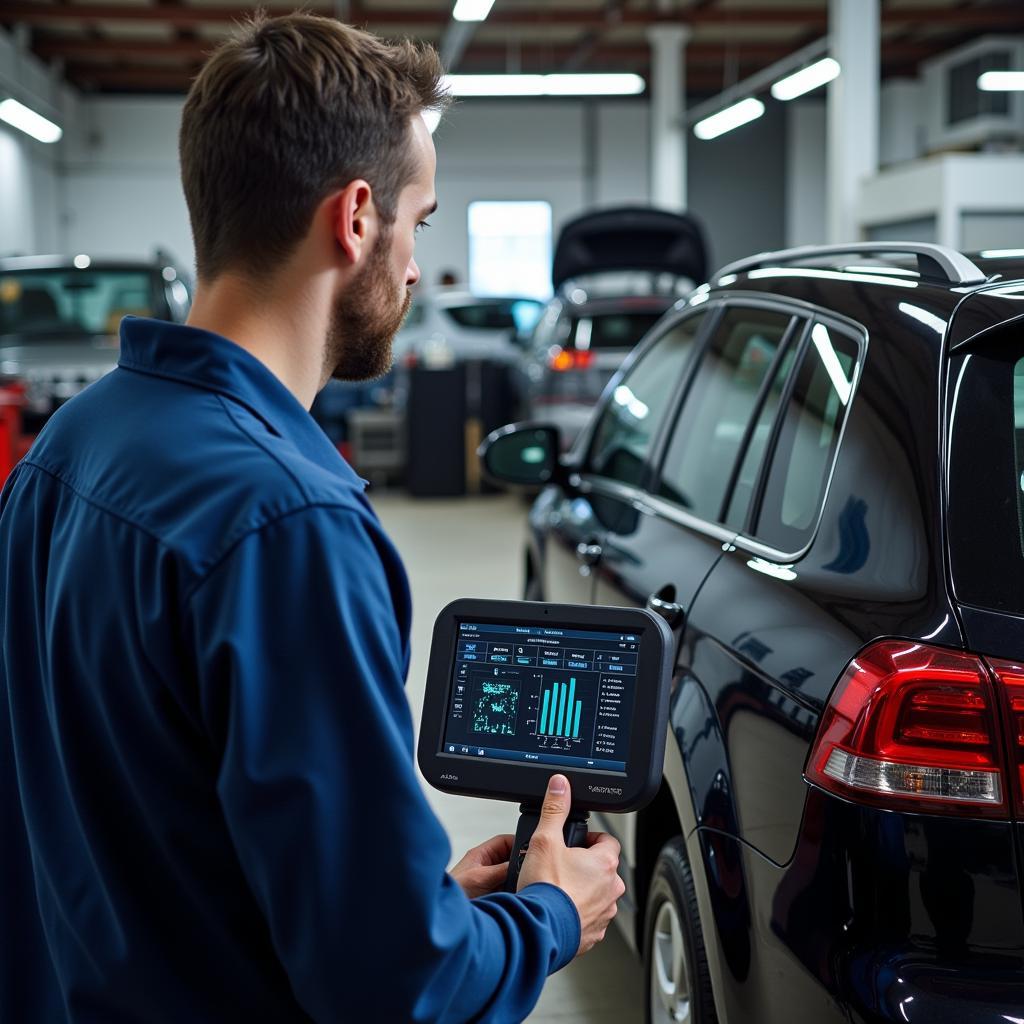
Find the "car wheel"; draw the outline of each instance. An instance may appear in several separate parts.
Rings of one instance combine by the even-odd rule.
[[[646,1024],[716,1024],[717,1020],[692,877],[683,839],[676,836],[663,847],[657,859],[650,886],[645,916],[644,963],[647,976]]]

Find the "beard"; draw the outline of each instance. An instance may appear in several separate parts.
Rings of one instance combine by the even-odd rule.
[[[336,303],[332,311],[325,347],[325,374],[332,379],[355,382],[373,380],[386,374],[392,366],[392,342],[407,315],[411,304],[411,295],[403,283],[395,283],[392,278],[389,258],[390,242],[389,234],[381,234],[363,269]]]

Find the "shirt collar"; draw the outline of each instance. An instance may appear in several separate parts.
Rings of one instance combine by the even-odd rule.
[[[322,431],[310,414],[276,376],[262,363],[240,346],[221,335],[194,327],[148,318],[127,316],[121,321],[119,365],[128,369],[176,380],[228,397],[242,405],[262,421],[271,432],[292,442],[300,452],[320,464],[339,471],[354,483],[365,487],[367,482],[359,478]]]

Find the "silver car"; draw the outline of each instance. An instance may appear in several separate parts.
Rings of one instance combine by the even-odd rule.
[[[407,321],[393,342],[395,363],[400,366],[410,361],[446,362],[484,359],[512,364],[520,357],[522,341],[537,323],[544,306],[538,299],[521,296],[478,296],[462,290],[438,289],[416,293]]]

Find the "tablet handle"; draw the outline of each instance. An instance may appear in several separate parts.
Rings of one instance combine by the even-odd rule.
[[[511,892],[516,891],[522,863],[528,849],[529,842],[540,820],[541,806],[522,804],[509,864],[504,891]],[[589,812],[572,809],[563,828],[563,836],[567,847],[583,847],[587,843]]]

